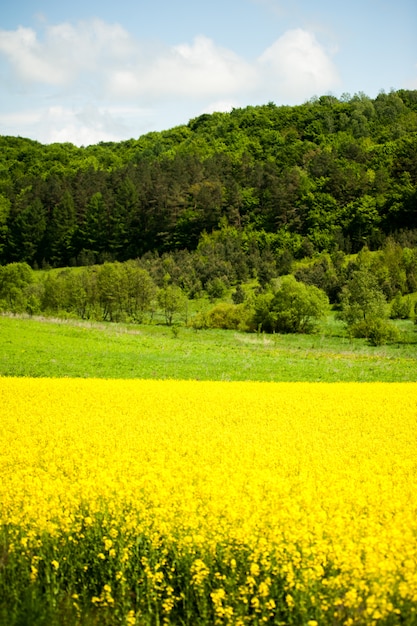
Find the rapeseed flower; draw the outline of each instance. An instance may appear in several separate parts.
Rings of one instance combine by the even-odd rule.
[[[271,620],[279,614],[292,623],[319,624],[372,624],[385,620],[408,619],[417,603],[416,434],[417,384],[216,383],[212,382],[0,379],[1,412],[0,453],[0,536],[7,549],[8,561],[21,572],[22,585],[51,589],[51,598],[65,588],[81,610],[85,599],[99,611],[118,611],[127,624],[139,623],[151,606],[161,623],[180,622],[184,612],[197,611],[202,623],[245,624]]]

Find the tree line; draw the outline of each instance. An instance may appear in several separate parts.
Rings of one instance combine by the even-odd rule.
[[[345,255],[342,251],[326,252],[299,262],[285,254],[279,264],[268,248],[260,248],[258,240],[248,241],[239,229],[226,224],[220,229],[203,235],[195,251],[178,251],[170,253],[148,253],[135,260],[107,262],[97,265],[35,272],[27,263],[16,262],[0,267],[0,311],[70,317],[82,319],[116,322],[153,322],[190,325],[196,329],[213,328],[233,329],[254,332],[313,333],[322,319],[334,308],[352,336],[368,338],[375,345],[398,338],[396,329],[387,319],[417,319],[416,303],[410,295],[417,291],[417,248],[404,247],[389,238],[381,250],[373,252],[364,247],[357,255]]]
[[[417,240],[417,91],[402,90],[369,98],[363,94],[338,98],[323,96],[293,107],[270,104],[199,116],[183,126],[118,143],[103,143],[78,149],[69,143],[45,145],[20,137],[0,137],[0,264],[26,263],[31,267],[84,266],[142,258],[147,254],[163,255],[201,250],[205,237],[226,223],[242,239],[244,261],[233,260],[233,273],[252,272],[257,254],[266,273],[269,266],[285,264],[285,258],[301,258],[321,253],[356,253],[364,247],[380,249],[388,237],[411,249]],[[204,270],[199,278],[205,288]]]

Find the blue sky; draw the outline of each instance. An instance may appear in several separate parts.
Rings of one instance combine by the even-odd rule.
[[[203,113],[272,102],[278,104],[300,104],[315,96],[363,92],[371,97],[392,89],[417,89],[417,3],[413,0],[256,0],[212,0],[206,3],[195,0],[74,0],[62,3],[55,0],[5,0],[0,11],[0,134],[29,137],[45,143],[69,141],[77,145],[86,145],[103,141],[118,141],[185,123]]]

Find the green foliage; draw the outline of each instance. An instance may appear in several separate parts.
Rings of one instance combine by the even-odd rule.
[[[158,290],[157,297],[158,303],[164,313],[166,324],[172,326],[174,314],[180,313],[186,321],[187,317],[187,300],[186,296],[179,286],[172,285],[168,285]]]
[[[151,310],[156,291],[156,287],[148,272],[136,262],[130,261],[124,263],[111,263],[107,262],[100,266],[87,267],[80,270],[63,270],[58,273],[54,272],[47,272],[42,283],[41,306],[40,310],[46,313],[59,313],[66,312],[82,319],[93,319],[114,321],[143,321],[146,312]]]
[[[251,317],[253,313],[250,307],[245,304],[234,304],[222,302],[207,311],[198,314],[192,319],[191,326],[196,329],[206,329],[211,328],[235,330],[239,330],[244,331],[249,330]]]
[[[364,263],[358,270],[354,271],[352,277],[345,286],[342,293],[342,306],[340,314],[340,318],[344,320],[351,336],[359,338],[367,338],[370,344],[376,346],[381,345],[389,341],[395,341],[399,339],[398,330],[387,320],[388,314],[388,309],[385,296],[371,267]]]
[[[261,295],[256,301],[252,325],[256,328],[265,332],[294,333],[313,333],[319,321],[324,318],[329,311],[329,302],[326,294],[315,286],[309,286],[299,282],[291,275],[282,279],[278,288],[273,294]]]
[[[350,335],[357,338],[367,338],[370,344],[374,346],[379,346],[389,342],[399,341],[399,333],[397,328],[391,323],[385,319],[376,317],[378,318],[369,318],[365,320],[359,320],[349,326]]]
[[[13,312],[21,312],[25,310],[26,300],[25,291],[33,280],[33,272],[27,263],[12,263],[4,267],[0,266],[0,309]]]
[[[139,266],[139,264],[133,261],[127,261],[123,266],[123,282],[126,293],[126,312],[129,318],[135,321],[139,322],[143,321],[145,313],[151,308],[153,300],[155,296],[156,290],[155,284],[147,271]]]
[[[216,299],[220,299],[224,297],[226,293],[228,288],[227,282],[227,277],[222,278],[217,276],[212,279],[207,281],[205,289],[209,296],[212,300]]]
[[[195,252],[181,251],[160,256],[156,254],[124,262],[105,262],[101,265],[45,271],[35,274],[28,264],[10,264],[0,268],[0,300],[3,311],[21,312],[117,322],[143,322],[151,319],[160,320],[162,315],[166,324],[187,323],[189,318],[198,308],[197,302],[201,296],[224,301],[230,295],[234,305],[245,304],[242,308],[250,312],[252,304],[251,288],[257,285],[258,293],[263,284],[259,277],[248,286],[237,283],[234,291],[229,292],[229,278],[220,273],[234,264],[229,261],[230,249],[240,260],[240,252],[248,242],[239,236],[239,245],[235,246],[237,232],[227,226],[202,238],[202,244]],[[310,312],[305,310],[305,303],[290,304],[289,285],[299,291],[306,287],[317,287],[316,293],[326,292],[331,301],[341,308],[340,316],[349,327],[363,319],[386,318],[388,311],[385,294],[398,290],[390,308],[391,318],[406,319],[411,315],[409,297],[400,295],[412,282],[416,266],[417,256],[414,250],[389,243],[379,253],[372,253],[365,248],[357,256],[346,257],[341,251],[331,254],[323,253],[311,259],[305,259],[297,265],[294,278],[274,279],[275,285],[282,283],[282,289],[276,294],[267,283],[263,293],[257,297],[255,313],[250,321],[230,318],[207,320],[204,313],[194,321],[195,326],[205,327],[262,329],[266,332],[311,332]],[[247,258],[247,269],[256,275],[265,252],[273,265],[279,266],[267,242],[257,236],[250,239],[251,251]],[[368,332],[363,332],[364,324],[360,323],[355,331],[368,337]],[[231,231],[234,243],[231,247],[228,236]],[[237,272],[231,272],[231,278],[237,280]],[[314,310],[311,319],[318,313]]]
[[[391,303],[390,312],[390,319],[410,319],[412,312],[412,299],[408,296],[403,297],[399,293]]]
[[[0,193],[0,260],[3,255],[5,250],[8,233],[8,222],[10,214],[10,209],[11,203],[9,199]]]
[[[332,304],[339,308],[346,325],[368,338],[375,320],[386,320],[388,302],[393,301],[390,314],[400,320],[409,314],[408,301],[399,299],[417,291],[417,170],[415,157],[417,146],[417,91],[400,90],[371,99],[361,93],[339,99],[326,95],[296,107],[279,107],[271,104],[234,110],[230,113],[204,114],[186,125],[123,142],[78,148],[69,144],[44,145],[22,138],[0,137],[0,277],[0,305],[3,310],[109,321],[146,321],[147,315],[168,324],[188,321],[188,310],[202,294],[213,301],[225,300],[231,292],[234,305],[244,304],[242,284],[254,279],[265,295],[259,296],[250,328],[279,332],[310,332],[319,317],[319,294],[310,305],[313,315],[303,310],[307,297],[299,292],[301,304],[291,305],[289,293],[267,293],[271,282],[294,271],[298,283],[324,291]],[[44,275],[37,283],[6,279],[14,262],[36,268],[84,266]],[[235,327],[232,319],[214,322]]]
[[[194,251],[207,234],[223,225],[213,247],[223,247],[222,255],[231,273],[216,271],[216,276],[228,276],[231,284],[255,274],[264,285],[277,273],[276,261],[286,252],[296,258],[321,252],[358,252],[364,245],[381,249],[387,236],[404,237],[416,230],[417,170],[416,166],[417,128],[416,91],[401,90],[369,99],[364,93],[340,99],[326,95],[299,106],[281,108],[272,104],[235,109],[230,113],[205,114],[182,126],[123,142],[78,148],[69,144],[42,145],[24,138],[0,137],[0,264],[25,261],[34,267],[48,264],[55,267],[130,260],[155,250],[160,254],[182,250]],[[260,257],[250,247],[255,239]],[[212,269],[202,285],[214,276]],[[268,249],[273,259],[261,255]],[[284,275],[289,268],[281,268],[277,272]],[[269,244],[262,247],[261,238]]]
[[[345,321],[348,326],[378,319],[383,319],[387,317],[387,312],[386,299],[375,275],[370,269],[366,267],[354,271],[351,278],[344,287],[341,296],[341,307],[340,318]]]
[[[343,264],[344,254],[340,252],[331,256],[328,254],[322,254],[311,262],[298,268],[294,273],[296,279],[303,282],[308,285],[313,285],[324,291],[329,298],[330,302],[334,303],[338,301],[339,295],[343,284],[345,280]]]
[[[241,284],[237,284],[235,291],[232,294],[232,299],[234,304],[241,304],[245,301],[246,297],[246,295],[244,289],[243,289]]]

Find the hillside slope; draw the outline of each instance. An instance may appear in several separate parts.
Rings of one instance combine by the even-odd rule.
[[[204,114],[183,126],[118,143],[107,143],[81,148],[68,144],[43,145],[25,138],[0,137],[0,263],[25,262],[34,265],[60,266],[136,258],[150,251],[163,252],[181,249],[195,250],[203,231],[210,232],[222,222],[248,232],[271,233],[275,252],[289,251],[297,257],[309,252],[341,250],[348,253],[358,251],[365,245],[379,249],[387,235],[393,235],[404,244],[415,242],[417,225],[417,91],[402,91],[381,94],[373,100],[361,94],[339,100],[331,96],[324,96],[299,106],[277,106],[273,104],[234,110],[229,113]]]

